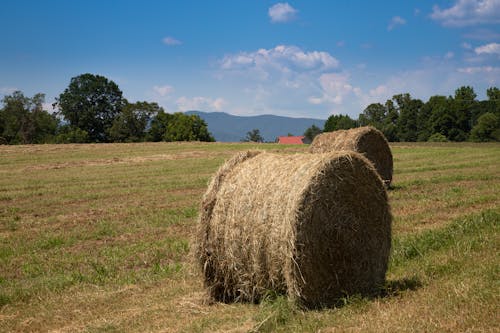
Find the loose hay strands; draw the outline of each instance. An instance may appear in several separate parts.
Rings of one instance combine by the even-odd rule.
[[[361,153],[374,164],[375,168],[388,187],[392,181],[393,167],[393,157],[388,143],[383,133],[371,126],[367,126],[348,130],[340,130],[332,132],[323,133],[315,137],[310,147],[310,152],[315,153],[320,153],[343,150],[350,150]]]
[[[271,291],[284,294],[308,307],[317,307],[335,304],[345,294],[368,293],[384,283],[391,241],[391,216],[385,189],[371,163],[358,153],[345,151],[323,154],[278,155],[269,153],[249,152],[238,154],[221,167],[213,179],[203,199],[198,227],[196,255],[204,275],[206,286],[212,299],[223,301],[259,301],[266,292]]]

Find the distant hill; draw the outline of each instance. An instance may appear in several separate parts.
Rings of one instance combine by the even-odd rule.
[[[285,136],[289,133],[295,135],[303,135],[306,129],[314,124],[323,130],[325,120],[309,118],[294,118],[270,115],[248,116],[236,116],[221,112],[186,111],[186,114],[194,114],[200,116],[207,124],[209,130],[217,141],[224,142],[239,142],[245,137],[247,133],[253,129],[259,129],[265,141],[273,141],[279,136]]]

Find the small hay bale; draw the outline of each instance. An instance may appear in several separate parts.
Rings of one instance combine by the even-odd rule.
[[[285,294],[302,305],[308,307],[332,306],[347,294],[370,293],[384,284],[391,242],[391,216],[386,191],[380,178],[369,161],[360,154],[350,151],[316,154],[281,155],[251,151],[238,154],[221,167],[212,180],[202,201],[197,233],[196,256],[204,275],[204,281],[210,296],[217,301],[244,301],[257,302],[269,291]]]
[[[323,133],[315,137],[310,147],[310,152],[315,153],[323,153],[333,151],[346,150],[350,150],[361,153],[374,164],[375,168],[388,188],[392,180],[393,170],[393,157],[388,143],[383,133],[371,126],[367,126],[348,130],[340,130],[332,132]]]

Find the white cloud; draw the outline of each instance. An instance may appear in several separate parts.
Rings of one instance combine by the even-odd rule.
[[[453,58],[454,57],[454,53],[450,51],[448,52],[444,55],[444,59],[448,60]]]
[[[458,67],[452,62],[447,61],[442,58],[435,58],[424,62],[417,68],[398,72],[391,74],[385,79],[375,81],[374,89],[366,89],[367,93],[362,93],[358,98],[362,105],[361,110],[371,103],[383,103],[394,95],[401,93],[410,93],[413,98],[419,98],[425,102],[430,97],[434,95],[448,95],[452,94],[454,90],[463,85],[471,85],[478,94],[484,93],[489,86],[498,86],[500,75],[500,67],[487,65],[483,66]]]
[[[12,87],[0,87],[0,94],[5,95],[10,95],[16,91],[20,90],[19,89]]]
[[[176,102],[177,106],[180,111],[198,110],[205,111],[221,111],[227,103],[223,98],[218,98],[214,99],[207,97],[203,97],[199,96],[190,98],[183,96],[178,98]]]
[[[306,52],[295,46],[279,45],[271,49],[262,49],[252,52],[243,52],[233,55],[226,55],[220,62],[220,68],[225,71],[255,71],[261,75],[257,76],[263,79],[267,79],[271,72],[276,71],[282,73],[289,73],[295,71],[302,71],[327,70],[338,67],[339,61],[327,52],[317,51]]]
[[[374,67],[354,64],[349,68],[342,68],[338,60],[328,52],[313,50],[305,50],[296,46],[279,45],[273,48],[241,52],[227,55],[219,60],[217,72],[223,85],[226,81],[230,86],[228,95],[231,99],[230,107],[224,107],[225,111],[242,114],[269,114],[325,118],[332,113],[346,113],[355,118],[369,103],[384,102],[396,94],[409,92],[414,98],[419,98],[425,101],[431,96],[438,94],[447,96],[460,86],[471,84],[479,95],[483,94],[488,86],[498,86],[499,70],[498,65],[488,60],[488,54],[477,55],[474,50],[477,45],[472,44],[469,49],[459,52],[447,50],[440,55],[423,59],[421,63],[404,71],[380,71]],[[469,63],[460,55],[462,54],[481,58],[481,62]]]
[[[472,67],[458,68],[457,71],[461,73],[470,74],[484,73],[491,74],[500,74],[500,67],[488,66],[474,66],[476,67]]]
[[[442,9],[436,5],[433,7],[433,11],[430,15],[431,18],[442,23],[442,25],[449,27],[459,27],[483,24],[496,24],[500,23],[500,0],[457,0],[450,8]]]
[[[158,86],[154,85],[153,89],[157,95],[161,96],[159,97],[164,97],[170,94],[174,91],[174,89],[173,87],[169,85]]]
[[[54,109],[53,104],[56,101],[51,101],[53,102],[46,102],[42,103],[42,109],[52,114],[53,113],[58,112],[59,110],[57,106]]]
[[[372,97],[383,97],[385,98],[391,94],[391,92],[388,86],[386,85],[380,85],[375,88],[370,90],[368,94]]]
[[[487,29],[481,28],[483,29],[476,29],[472,31],[468,32],[463,35],[464,38],[476,40],[482,40],[487,41],[500,39],[500,33]]]
[[[474,50],[476,54],[495,54],[500,55],[500,44],[498,43],[491,43],[489,44],[483,45],[475,48]]]
[[[472,45],[466,42],[464,42],[461,44],[462,48],[469,50],[472,49]]]
[[[163,37],[162,42],[165,44],[171,46],[181,45],[182,43],[182,42],[173,37],[168,36],[164,38]]]
[[[276,23],[284,23],[289,22],[295,19],[298,12],[298,11],[287,3],[277,3],[269,8],[268,13],[269,17],[271,18],[271,22]]]
[[[350,77],[348,73],[325,73],[320,76],[319,81],[323,95],[321,97],[313,96],[309,97],[308,101],[312,104],[316,105],[323,104],[334,104],[339,105],[343,103],[344,99],[347,95],[360,93],[360,89],[352,86],[350,83]]]
[[[174,90],[174,87],[167,85],[163,86],[154,86],[153,89],[158,96],[163,97],[170,95]]]
[[[244,92],[241,98],[231,102],[231,113],[235,108],[241,112],[246,109],[249,114],[276,114],[294,116],[308,116],[325,117],[314,113],[324,111],[325,105],[312,106],[308,101],[311,96],[318,96],[323,99],[323,91],[320,80],[321,75],[337,71],[339,66],[339,61],[328,52],[314,50],[310,51],[291,45],[279,45],[272,48],[241,52],[224,56],[218,63],[219,67],[215,77],[223,81],[229,78],[233,95]],[[325,101],[326,105],[334,103]]]
[[[399,16],[396,16],[392,18],[387,28],[388,31],[390,31],[392,30],[399,25],[403,25],[406,24],[406,20],[403,18]]]

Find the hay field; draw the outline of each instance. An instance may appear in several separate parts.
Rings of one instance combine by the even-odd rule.
[[[342,307],[304,312],[280,296],[271,294],[260,304],[205,304],[200,274],[194,270],[189,254],[200,201],[210,177],[224,161],[238,151],[254,148],[288,153],[307,151],[307,147],[249,144],[147,143],[138,144],[0,146],[0,332],[54,331],[59,332],[242,332],[252,331],[273,332],[367,332],[450,332],[465,331],[498,332],[500,328],[498,310],[500,306],[500,144],[393,144],[394,166],[393,188],[389,193],[393,216],[393,246],[386,290],[377,298],[345,297]]]

